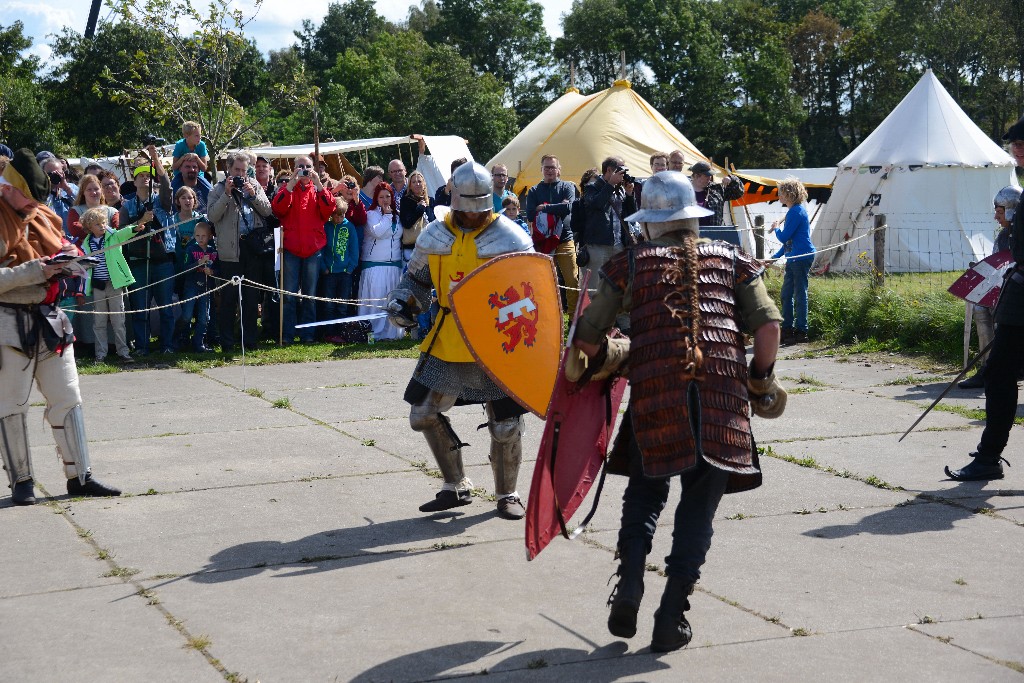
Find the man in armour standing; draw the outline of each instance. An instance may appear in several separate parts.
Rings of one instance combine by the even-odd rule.
[[[121,491],[101,483],[91,475],[70,321],[55,304],[52,283],[65,274],[66,265],[51,262],[50,257],[65,249],[61,219],[44,204],[51,185],[28,149],[20,149],[11,161],[0,161],[0,458],[8,475],[15,505],[34,505],[34,479],[26,419],[33,380],[46,400],[46,414],[67,479],[67,494],[74,496],[118,496]]]
[[[1018,206],[1010,226],[1009,246],[1015,262],[1005,277],[994,315],[995,332],[984,370],[986,422],[977,450],[971,454],[972,461],[960,469],[952,470],[947,466],[944,473],[952,479],[962,481],[1002,479],[1004,475],[1001,461],[1005,460],[1002,454],[1008,442],[1016,411],[1018,394],[1017,379],[1024,366],[1024,213]],[[1020,168],[1024,166],[1024,117],[1021,117],[1002,138],[1009,142],[1012,155]]]
[[[671,553],[666,558],[667,584],[655,617],[651,649],[661,652],[679,649],[690,641],[692,634],[684,613],[711,543],[713,517],[723,493],[753,489],[761,484],[761,474],[750,428],[750,410],[763,417],[779,417],[785,408],[786,394],[772,373],[779,342],[779,312],[760,279],[764,266],[729,244],[698,239],[698,219],[711,213],[698,205],[692,185],[681,173],[668,171],[654,174],[645,185],[642,209],[625,220],[642,222],[649,241],[616,254],[602,267],[596,296],[579,320],[573,343],[589,358],[590,369],[566,368],[568,378],[608,375],[629,361],[630,404],[612,454],[627,457],[629,480],[624,496],[617,552],[619,580],[609,600],[611,612],[607,626],[613,635],[629,638],[635,635],[637,614],[643,593],[643,575],[659,517],[667,502],[670,480],[678,476],[683,490],[676,510]],[[620,311],[630,312],[631,338],[628,342],[606,337]],[[748,370],[742,329],[754,332],[754,355]]]
[[[498,515],[508,519],[521,519],[526,513],[516,487],[522,456],[523,408],[505,394],[475,361],[458,330],[447,304],[449,290],[463,277],[492,258],[509,253],[533,251],[530,239],[516,223],[493,211],[491,174],[478,163],[465,163],[454,171],[451,181],[451,211],[442,219],[427,224],[417,241],[406,273],[388,298],[389,319],[402,327],[416,327],[418,314],[429,307],[431,289],[436,290],[441,312],[421,346],[421,358],[403,398],[411,405],[410,423],[413,429],[423,433],[445,480],[440,493],[419,508],[423,512],[435,512],[470,504],[472,484],[465,475],[460,440],[444,413],[457,404],[484,403],[491,442],[489,457],[493,471]]]

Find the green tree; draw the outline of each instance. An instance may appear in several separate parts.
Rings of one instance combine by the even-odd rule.
[[[332,2],[328,7],[328,12],[319,26],[315,26],[310,20],[303,20],[302,31],[294,32],[299,42],[298,53],[312,75],[315,82],[322,87],[326,85],[325,74],[349,48],[363,49],[372,42],[383,32],[395,29],[376,10],[374,0],[345,0],[341,2]]]
[[[123,23],[143,26],[161,39],[159,47],[147,53],[137,52],[129,59],[106,67],[98,87],[114,101],[169,124],[192,120],[200,122],[212,158],[226,148],[256,140],[257,121],[247,116],[242,100],[254,101],[250,94],[242,94],[234,78],[258,82],[259,76],[249,67],[264,66],[257,50],[244,36],[245,28],[251,20],[229,0],[211,0],[206,11],[198,11],[189,0],[116,0],[114,7]],[[306,88],[301,81],[271,84],[262,90],[263,98],[272,106],[304,100],[311,101],[316,95],[316,88]],[[195,27],[186,35],[180,31],[181,24]],[[259,10],[262,0],[255,0],[255,11]]]
[[[428,42],[437,45],[451,45],[480,72],[492,75],[507,87],[507,102],[520,113],[520,121],[525,124],[537,114],[535,100],[545,89],[547,72],[550,66],[551,42],[544,25],[542,5],[534,0],[437,0],[436,4],[431,0],[429,5],[410,13],[410,24],[425,25],[424,36]],[[432,13],[428,19],[427,10]]]
[[[8,27],[0,26],[0,121],[0,139],[13,149],[25,147],[35,150],[58,147],[59,138],[51,124],[45,101],[45,95],[35,79],[35,72],[39,65],[38,58],[24,55],[33,45],[32,39],[24,35],[24,24],[20,21],[16,21]]]

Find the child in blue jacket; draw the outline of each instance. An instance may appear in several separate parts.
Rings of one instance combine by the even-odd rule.
[[[348,202],[343,197],[335,197],[336,209],[324,226],[327,241],[321,252],[324,271],[320,278],[321,296],[325,298],[350,300],[352,296],[353,282],[353,272],[358,265],[360,252],[358,230],[345,216],[348,209]],[[343,303],[329,302],[324,305],[321,320],[329,320],[344,317],[351,314],[351,305]],[[326,332],[326,341],[333,343],[342,343],[336,326],[329,326]]]

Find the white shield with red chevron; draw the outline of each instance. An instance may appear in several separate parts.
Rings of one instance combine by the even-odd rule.
[[[947,289],[950,293],[973,304],[989,307],[994,306],[998,299],[1004,275],[1014,262],[1010,251],[1004,250],[990,256],[979,262],[969,269]]]
[[[541,418],[546,415],[557,375],[562,347],[562,310],[553,260],[547,255],[525,252],[499,256],[478,267],[450,290],[449,301],[458,329],[474,357],[487,373],[510,397]]]

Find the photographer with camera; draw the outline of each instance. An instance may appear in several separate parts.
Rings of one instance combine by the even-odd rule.
[[[241,276],[267,284],[266,277],[257,277],[256,273],[261,260],[269,260],[271,270],[273,261],[273,238],[270,232],[270,249],[266,253],[254,243],[248,244],[250,239],[262,242],[256,230],[265,224],[265,218],[271,215],[271,205],[262,187],[248,176],[249,156],[242,152],[229,154],[226,160],[227,173],[225,179],[217,183],[210,192],[208,217],[216,229],[219,268],[221,277]],[[238,312],[238,298],[232,293],[219,299],[218,321],[222,350],[226,353],[232,353],[238,336],[235,331]],[[241,343],[249,349],[257,344],[256,324],[259,293],[249,287],[242,287],[242,300]]]
[[[634,180],[620,157],[608,157],[601,163],[601,176],[596,176],[583,190],[583,204],[585,215],[583,235],[576,235],[577,243],[586,254],[585,258],[579,260],[581,281],[585,271],[592,271],[589,289],[595,292],[598,282],[597,273],[610,258],[634,242],[628,226],[622,218],[637,211],[634,195]]]
[[[61,218],[65,235],[68,235],[68,215],[75,202],[79,186],[67,180],[65,171],[61,160],[52,156],[44,159],[42,163],[42,169],[49,179],[50,183],[50,190],[48,194],[46,204]]]
[[[149,306],[150,299],[163,306],[171,303],[174,286],[176,231],[171,229],[148,238],[129,243],[124,250],[135,284],[129,292],[129,301],[133,311],[141,311]],[[165,225],[173,224],[173,208],[169,178],[159,162],[155,144],[146,147],[150,163],[137,166],[132,170],[135,193],[124,197],[118,220],[121,226],[136,225],[136,233],[143,234],[156,231]],[[135,351],[144,356],[149,351],[150,331],[148,312],[134,312],[132,316],[132,328],[135,340]],[[161,349],[165,352],[173,352],[173,333],[174,321],[173,310],[168,307],[160,310],[160,335]],[[154,198],[154,175],[159,186],[158,196]],[[158,283],[151,287],[149,283]]]
[[[294,159],[294,172],[288,183],[274,197],[271,208],[281,222],[283,234],[283,271],[284,289],[290,292],[315,296],[321,265],[321,250],[327,242],[324,224],[336,210],[335,198],[322,184],[319,176],[313,169],[313,160],[306,155]],[[298,304],[294,297],[286,297],[284,309],[284,343],[290,343],[294,339]],[[304,298],[301,305],[301,323],[316,322],[316,301]],[[304,328],[301,337],[303,342],[313,342],[313,329]]]

